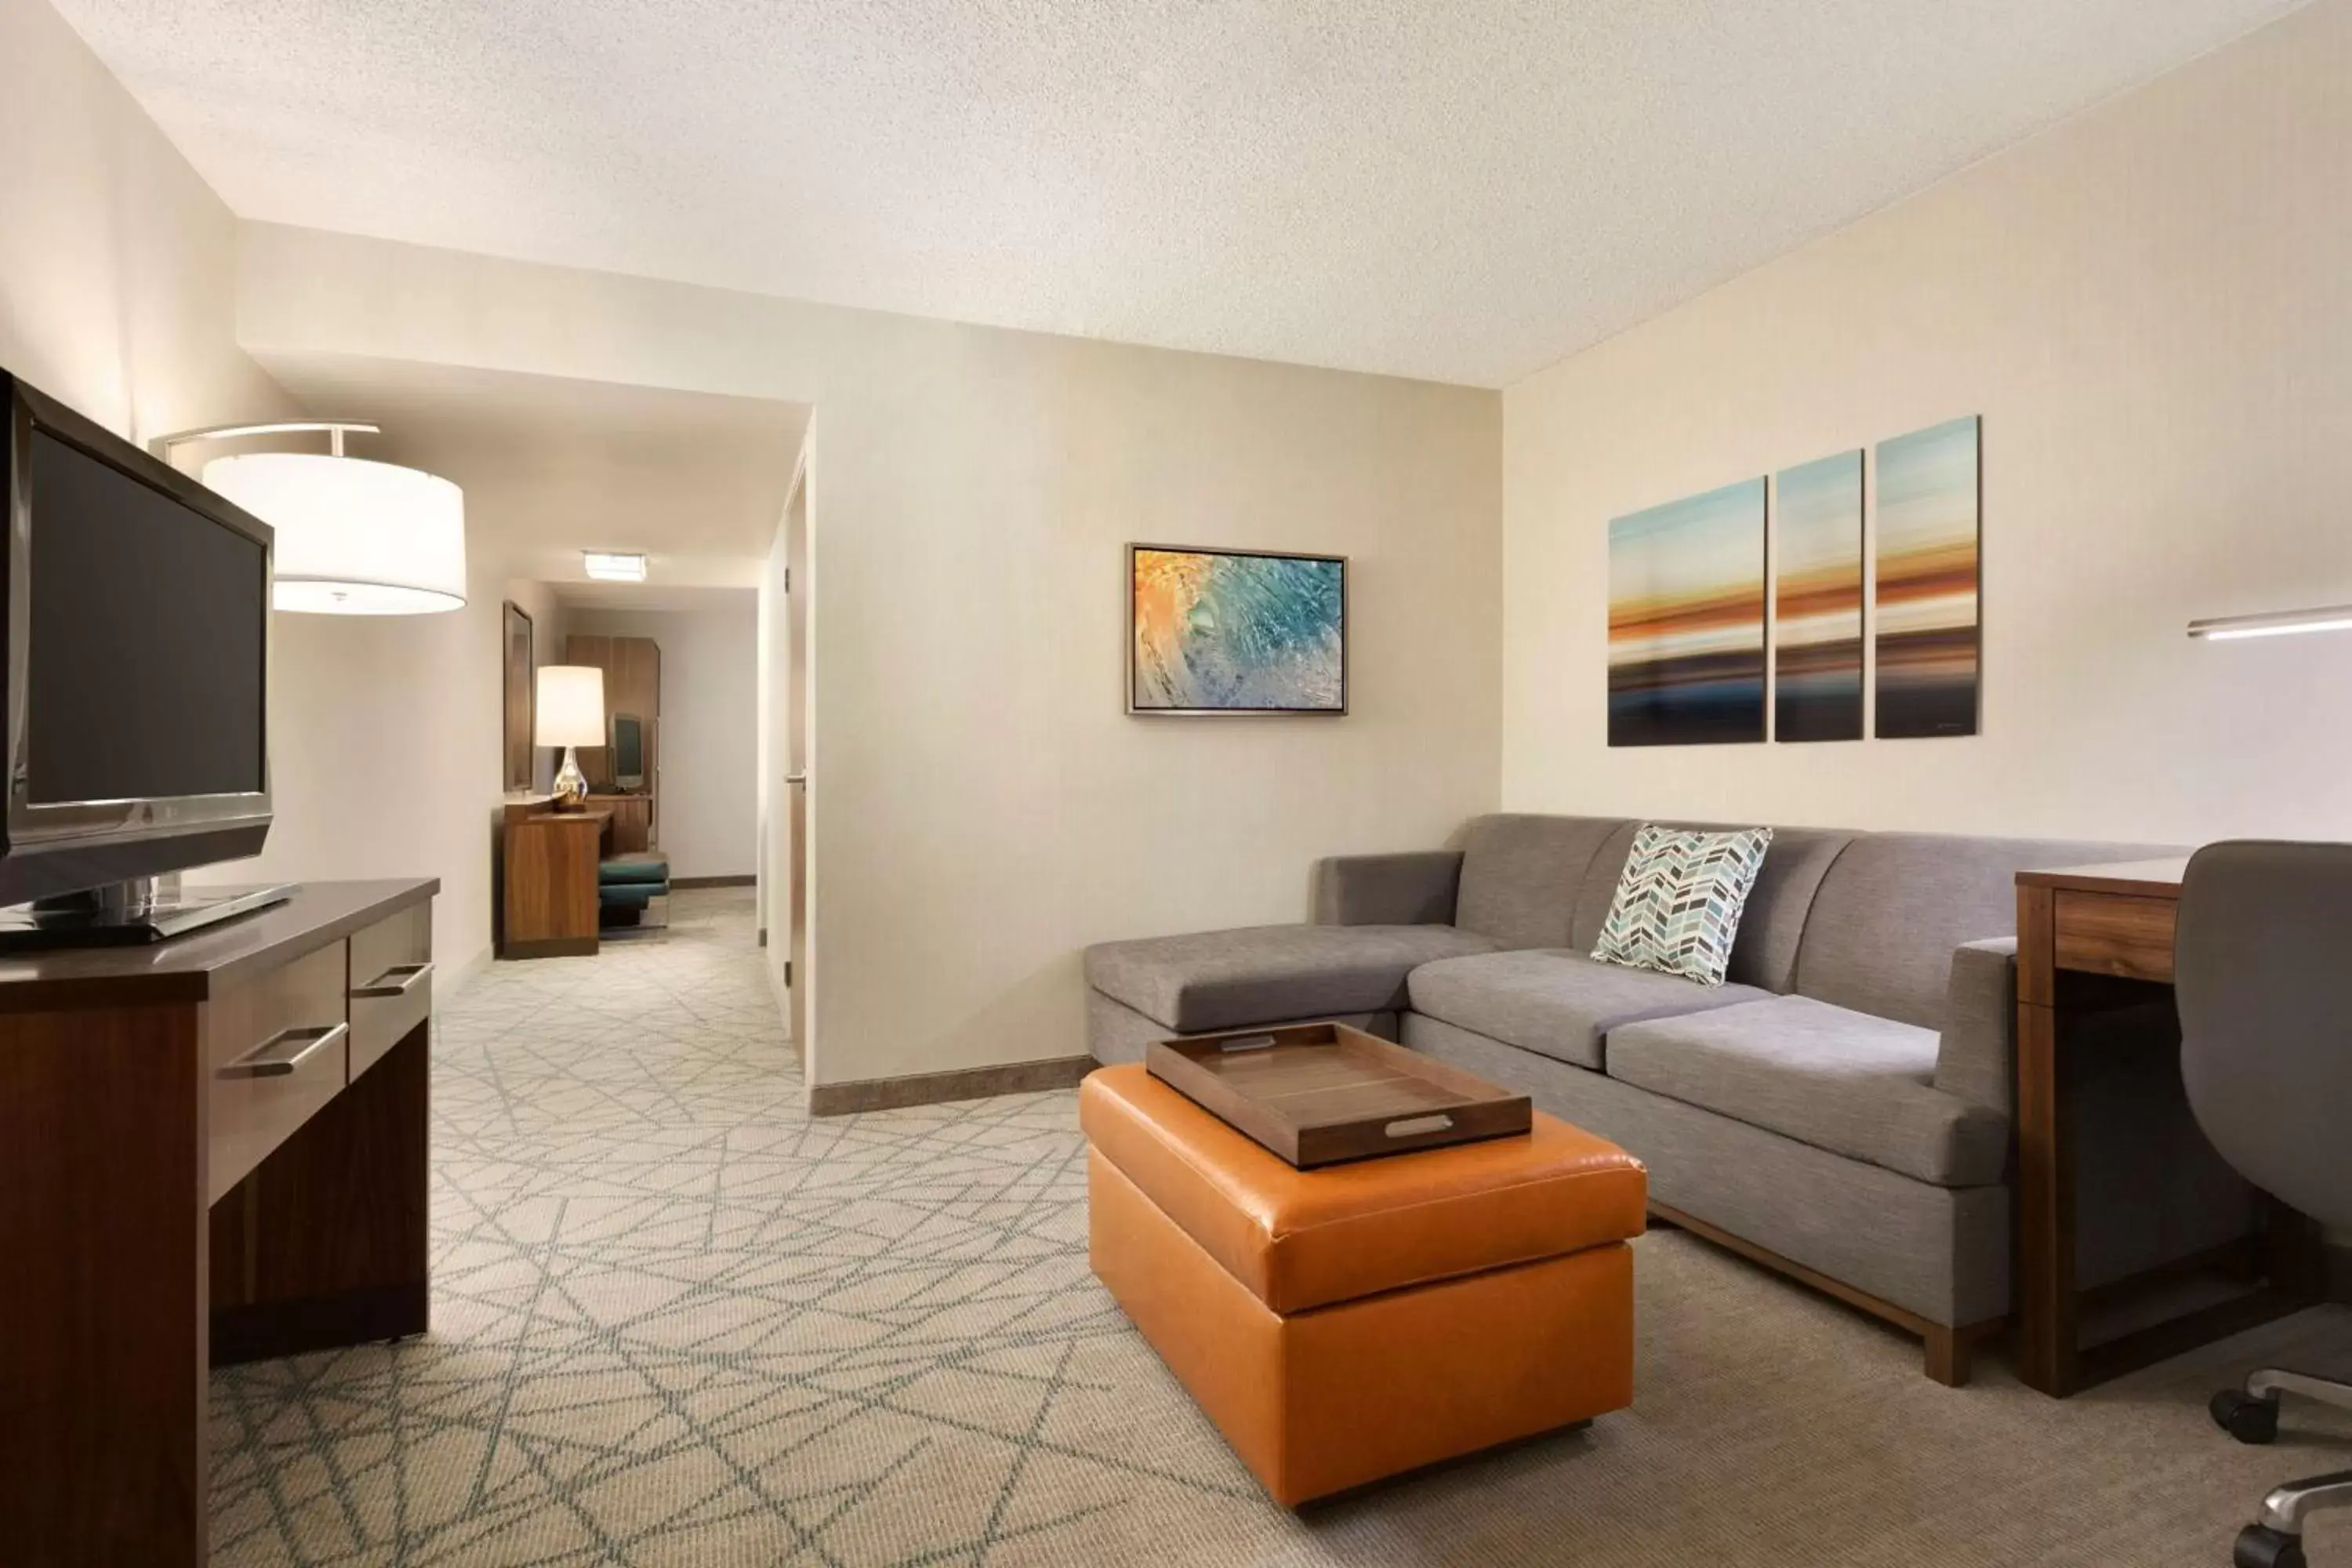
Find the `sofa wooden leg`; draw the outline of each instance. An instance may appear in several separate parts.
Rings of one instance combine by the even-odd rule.
[[[1928,1378],[1948,1387],[1962,1387],[1969,1382],[1972,1369],[1973,1340],[1965,1329],[1931,1323],[1925,1331],[1925,1371]]]

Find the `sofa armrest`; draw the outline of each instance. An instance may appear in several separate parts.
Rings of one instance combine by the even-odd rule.
[[[2016,939],[2012,937],[1969,942],[1954,950],[1934,1083],[1938,1090],[1997,1111],[2006,1119],[2014,1115],[2016,1002],[2015,983]]]
[[[1322,858],[1315,864],[1311,922],[1325,925],[1405,925],[1453,923],[1463,857],[1461,851],[1429,851]]]

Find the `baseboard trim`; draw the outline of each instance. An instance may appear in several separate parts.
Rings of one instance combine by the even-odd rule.
[[[436,973],[434,983],[436,1006],[450,999],[490,968],[496,956],[494,948],[486,944],[467,960]]]
[[[670,879],[670,886],[675,889],[688,889],[755,886],[757,878],[752,874],[698,877],[675,877]]]
[[[566,956],[593,956],[600,951],[600,940],[596,937],[551,939],[523,942],[509,942],[498,955],[503,960],[523,960]]]
[[[812,1116],[832,1116],[1066,1088],[1076,1084],[1098,1065],[1091,1056],[1076,1056],[894,1078],[809,1086],[808,1107]]]

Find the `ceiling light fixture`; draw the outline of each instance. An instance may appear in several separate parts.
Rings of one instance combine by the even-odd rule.
[[[330,454],[262,453],[217,458],[205,464],[201,477],[208,487],[269,525],[275,531],[273,605],[282,611],[342,615],[407,615],[456,610],[467,602],[467,573],[463,494],[456,484],[421,470],[348,457],[343,448],[346,435],[379,433],[373,423],[289,422],[212,427],[163,437],[155,446],[165,454],[184,442],[296,433],[327,433]]]
[[[2190,622],[2187,631],[2189,637],[2207,640],[2226,640],[2352,629],[2352,605],[2201,619]]]
[[[619,553],[583,552],[585,575],[593,580],[620,582],[643,582],[646,579],[647,557],[641,553]]]

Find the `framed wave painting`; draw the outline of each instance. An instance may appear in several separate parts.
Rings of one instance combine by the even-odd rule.
[[[1347,711],[1347,561],[1339,557],[1136,544],[1129,546],[1128,712],[1148,716],[1254,715],[1344,715]]]

